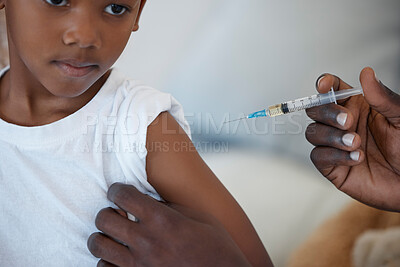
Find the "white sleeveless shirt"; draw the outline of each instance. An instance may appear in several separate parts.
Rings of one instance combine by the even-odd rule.
[[[128,79],[114,69],[97,95],[81,109],[67,117],[48,125],[33,127],[26,127],[8,123],[0,119],[0,266],[96,266],[98,259],[91,255],[86,246],[87,240],[91,233],[98,231],[94,223],[97,212],[106,207],[114,205],[106,199],[106,194],[109,186],[115,182],[133,184],[138,190],[160,200],[154,188],[147,182],[146,167],[146,141],[147,127],[162,111],[168,111],[190,136],[190,131],[181,106],[172,96],[146,86],[137,81]],[[9,68],[5,68],[0,73],[1,77]]]

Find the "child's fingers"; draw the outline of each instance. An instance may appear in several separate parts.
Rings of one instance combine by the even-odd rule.
[[[315,107],[307,109],[306,112],[309,117],[315,121],[344,130],[348,130],[352,126],[354,122],[354,118],[351,112],[346,108],[342,106],[334,104],[328,104],[323,106]]]
[[[329,175],[333,167],[340,166],[353,166],[357,165],[363,161],[365,157],[364,153],[360,150],[356,150],[351,152],[345,151],[339,149],[328,147],[316,147],[311,151],[310,157],[313,163],[320,172],[325,176]]]
[[[315,146],[320,146],[331,147],[339,149],[346,151],[353,151],[359,148],[361,144],[361,137],[354,132],[349,132],[340,130],[336,128],[322,124],[316,123],[311,123],[307,128],[306,133],[306,137],[309,142]]]

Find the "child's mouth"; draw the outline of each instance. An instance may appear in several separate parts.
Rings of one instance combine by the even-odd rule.
[[[86,76],[87,75],[94,70],[97,66],[90,63],[79,62],[75,60],[64,60],[60,61],[56,61],[54,62],[64,75],[71,77],[77,77],[77,78]]]

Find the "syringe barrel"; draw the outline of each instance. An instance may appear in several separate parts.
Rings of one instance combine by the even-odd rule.
[[[363,94],[363,89],[360,87],[354,87],[356,88],[347,89],[343,90],[335,91],[335,94],[336,100],[340,100],[348,98],[355,95]]]
[[[322,105],[331,103],[335,103],[339,100],[342,100],[350,97],[356,95],[363,94],[363,90],[360,86],[355,88],[347,89],[337,91],[333,91],[333,89],[329,92],[325,94],[318,94],[319,101],[320,101],[319,105]]]
[[[336,101],[335,92],[332,90],[327,93],[323,94],[318,94],[317,96],[319,99],[319,105],[322,105],[331,103],[335,103]]]
[[[283,113],[284,114],[290,113],[302,110],[316,106],[322,105],[319,95],[313,95],[311,96],[302,98],[291,101],[288,101],[281,104]]]
[[[317,94],[307,97],[285,102],[277,105],[271,106],[267,109],[267,112],[270,117],[286,114],[306,109],[317,106],[319,106],[331,103],[336,103],[336,101],[348,98],[355,95],[364,93],[361,87],[356,88],[346,89],[345,90],[333,91],[333,88],[330,92],[323,94]]]

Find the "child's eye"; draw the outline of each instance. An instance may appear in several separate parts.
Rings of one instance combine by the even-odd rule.
[[[106,12],[112,15],[120,15],[124,14],[127,10],[127,8],[123,6],[115,4],[108,5],[105,9]]]
[[[44,0],[49,4],[55,6],[66,6],[68,2],[67,0]]]

